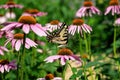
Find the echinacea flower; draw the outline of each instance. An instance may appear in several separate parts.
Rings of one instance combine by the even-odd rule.
[[[10,62],[7,60],[0,60],[0,72],[3,73],[6,71],[9,72],[9,70],[13,70],[17,69],[17,65],[16,64],[15,65],[16,61],[12,61]]]
[[[46,36],[47,35],[45,30],[42,26],[42,25],[37,23],[35,18],[31,16],[21,16],[18,21],[19,22],[12,22],[7,25],[3,28],[0,30],[3,30],[7,31],[12,30],[16,28],[22,28],[23,32],[27,34],[31,31],[29,30],[31,30],[35,33],[40,36]]]
[[[65,65],[67,60],[76,60],[80,62],[81,62],[80,58],[74,55],[72,51],[70,49],[66,48],[63,48],[58,51],[58,55],[49,56],[49,57],[44,60],[45,61],[48,63],[50,62],[54,62],[56,60],[60,60],[61,65]]]
[[[44,77],[46,78],[39,78],[36,80],[62,80],[62,78],[60,77],[54,77],[54,75],[52,74],[48,74]]]
[[[8,20],[7,19],[4,15],[0,14],[0,24],[4,23]]]
[[[46,24],[45,27],[47,30],[51,32],[57,29],[60,29],[60,26],[63,24],[57,20],[52,20],[51,22]]]
[[[115,26],[120,26],[120,18],[117,18],[114,23]]]
[[[110,0],[109,5],[106,9],[105,13],[104,14],[106,15],[111,12],[113,14],[111,15],[120,14],[120,9],[119,0]]]
[[[5,17],[8,19],[15,19],[16,18],[16,14],[14,12],[10,11],[11,12],[6,12]]]
[[[10,9],[13,8],[23,8],[23,6],[15,3],[13,0],[9,0],[5,5],[1,5],[0,8]]]
[[[84,1],[83,5],[84,6],[80,8],[76,13],[76,17],[81,17],[90,16],[90,18],[93,14],[97,14],[100,15],[100,10],[94,6],[93,5],[92,1]]]
[[[21,46],[23,43],[24,34],[20,33],[15,34],[10,36],[9,37],[6,42],[5,45],[6,46],[10,41],[12,45],[12,48],[15,48],[16,51],[19,51]],[[36,47],[37,45],[35,42],[28,38],[26,38],[25,41],[25,48],[29,49],[31,47]]]
[[[70,34],[74,35],[76,32],[81,34],[81,37],[83,35],[83,31],[87,33],[90,33],[92,30],[92,28],[86,24],[85,24],[83,19],[74,19],[72,24],[69,26],[68,31]]]
[[[40,16],[44,16],[48,14],[46,12],[42,12],[36,9],[28,9],[26,10],[25,11],[22,15],[29,15],[35,17]]]
[[[4,51],[8,52],[8,49],[6,47],[2,46],[0,46],[0,55],[4,55],[3,51]]]

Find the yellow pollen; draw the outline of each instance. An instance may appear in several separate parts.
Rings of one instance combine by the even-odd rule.
[[[26,24],[36,24],[36,19],[34,17],[30,16],[21,16],[18,21],[18,22]]]
[[[93,6],[93,5],[92,1],[85,1],[83,5],[86,7],[90,7]]]
[[[54,78],[53,74],[47,74],[45,77],[46,80],[50,80]]]
[[[7,60],[0,60],[0,64],[2,65],[9,64],[9,61]]]
[[[73,21],[73,25],[83,25],[84,21],[85,20],[79,19],[74,19]]]
[[[73,53],[70,49],[64,48],[62,50],[61,48],[58,52],[58,55],[73,55]]]
[[[25,12],[32,14],[35,14],[41,11],[38,10],[36,9],[27,9]]]
[[[24,34],[20,33],[18,33],[14,35],[14,38],[17,39],[23,39],[24,38]]]
[[[117,0],[111,0],[109,3],[109,5],[112,5],[110,6],[115,5],[119,5],[119,1]]]
[[[49,23],[52,25],[58,25],[59,23],[59,21],[57,20],[53,20]]]

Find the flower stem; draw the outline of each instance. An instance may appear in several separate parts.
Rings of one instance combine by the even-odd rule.
[[[25,44],[26,38],[26,34],[24,32],[23,44],[22,52],[21,61],[21,79],[19,80],[24,80],[23,77],[24,79],[24,74],[23,76],[24,72],[24,61],[25,53],[24,55],[25,49]]]
[[[84,38],[86,50],[87,54],[88,52],[88,44],[85,32],[84,33]]]
[[[80,36],[81,35],[77,35],[79,36],[79,43],[80,55],[83,53],[82,48],[82,40]]]
[[[114,34],[113,43],[113,47],[114,57],[116,58],[117,57],[116,50],[116,27],[114,25]]]
[[[88,53],[90,57],[89,57],[91,61],[91,34],[89,34],[88,37]]]
[[[17,80],[19,80],[19,74],[20,62],[20,58],[21,56],[19,51],[18,53],[18,57],[17,62],[18,60],[17,69]]]

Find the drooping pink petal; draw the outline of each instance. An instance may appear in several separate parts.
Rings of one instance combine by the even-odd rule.
[[[26,38],[26,43],[30,45],[32,47],[36,47],[37,44],[33,41],[28,38]]]
[[[61,57],[60,61],[61,65],[65,65],[65,61],[64,57]]]
[[[3,51],[1,50],[0,49],[0,54],[3,55],[4,55]]]
[[[15,44],[15,47],[16,51],[19,51],[21,46],[21,40],[17,40]]]
[[[27,34],[28,34],[30,30],[30,26],[28,24],[24,24],[22,28],[23,31]]]
[[[0,72],[3,73],[4,73],[4,66],[2,65],[0,65]]]

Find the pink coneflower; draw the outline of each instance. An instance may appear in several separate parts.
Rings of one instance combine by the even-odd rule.
[[[0,14],[0,24],[4,23],[8,20],[7,19],[4,15]]]
[[[12,46],[13,49],[14,47],[16,51],[19,51],[21,46],[23,43],[24,34],[20,33],[19,33],[9,36],[8,40],[6,41],[5,46],[10,42],[11,42]],[[25,48],[29,49],[31,47],[36,47],[37,45],[35,42],[28,38],[26,38],[25,43]]]
[[[46,24],[45,27],[47,30],[51,32],[57,29],[59,29],[62,24],[62,23],[57,20],[52,20],[51,22]]]
[[[60,77],[54,77],[54,75],[52,74],[48,74],[44,77],[46,78],[39,78],[36,80],[62,80],[62,78]]]
[[[73,53],[70,49],[64,48],[63,48],[58,51],[58,55],[51,56],[45,59],[44,61],[48,62],[46,63],[50,62],[54,62],[56,60],[60,60],[61,65],[65,65],[67,60],[76,60],[81,62],[80,58],[79,58],[73,54]]]
[[[4,71],[10,72],[8,71],[12,69],[13,70],[17,69],[17,65],[16,64],[15,65],[16,61],[12,61],[10,62],[7,60],[0,60],[0,72],[2,73],[6,72]]]
[[[31,31],[29,30],[31,30],[35,33],[40,36],[46,36],[46,34],[45,30],[42,26],[41,24],[36,23],[36,19],[34,17],[30,16],[21,16],[18,21],[19,22],[11,22],[11,23],[7,25],[3,28],[0,30],[4,30],[7,31],[12,30],[16,28],[22,28],[23,32],[27,34]]]
[[[23,6],[15,3],[13,0],[9,0],[5,5],[1,5],[0,8],[10,9],[11,8],[23,8]]]
[[[117,0],[110,0],[109,5],[106,10],[104,14],[106,15],[111,12],[113,14],[111,15],[120,14],[120,8],[119,1]]]
[[[100,15],[100,10],[94,6],[93,5],[92,1],[84,1],[83,7],[82,7],[76,12],[76,16],[79,17],[92,16],[93,14],[97,14]]]
[[[92,30],[92,28],[86,24],[84,24],[84,20],[80,19],[74,19],[72,24],[69,26],[68,31],[70,34],[74,35],[76,32],[81,34],[81,37],[83,35],[83,31],[87,33],[90,33]]]
[[[0,55],[4,55],[3,51],[9,52],[8,51],[8,49],[2,46],[0,46]]]
[[[120,26],[120,18],[117,18],[114,23],[115,26]]]
[[[42,12],[36,9],[29,9],[25,10],[26,11],[22,14],[25,15],[29,15],[35,17],[40,16],[44,16],[48,14],[46,12]]]

